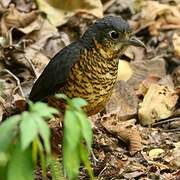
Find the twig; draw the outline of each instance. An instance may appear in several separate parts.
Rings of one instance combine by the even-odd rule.
[[[160,125],[166,123],[168,123],[174,121],[180,121],[180,117],[175,117],[177,118],[173,118],[160,121],[152,124],[152,126]]]
[[[98,176],[97,180],[100,180],[100,177],[107,168],[108,168],[109,164],[107,163],[106,165],[101,171]]]
[[[34,78],[37,79],[37,73],[34,66],[31,61],[32,60],[30,60],[24,55],[23,55],[26,60],[29,64],[32,72],[34,73],[32,74],[36,77]]]
[[[19,78],[7,69],[4,69],[0,71],[1,72],[6,72],[7,73],[15,79],[17,84],[17,88],[16,87],[13,91],[16,91],[16,89],[19,88],[20,92],[22,97],[25,98],[25,96],[22,89]]]
[[[165,132],[172,132],[179,131],[179,132],[176,133],[180,133],[180,129],[180,128],[175,128],[177,129],[164,130],[162,131]]]

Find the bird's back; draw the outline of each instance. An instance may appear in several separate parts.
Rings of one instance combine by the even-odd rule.
[[[67,46],[55,55],[46,67],[40,76],[35,83],[30,93],[29,98],[30,100],[35,101],[40,101],[46,99],[48,96],[52,95],[56,92],[57,88],[63,87],[68,75],[71,68],[73,64],[79,60],[80,56],[80,52],[82,48],[81,42],[77,41]]]

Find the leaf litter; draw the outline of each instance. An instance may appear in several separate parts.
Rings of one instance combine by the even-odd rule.
[[[179,34],[180,24],[180,2],[167,0],[155,1],[136,0],[130,1],[113,0],[99,1],[79,0],[73,4],[74,1],[67,1],[73,6],[67,6],[63,4],[56,6],[57,1],[24,1],[1,0],[0,5],[0,117],[0,121],[11,115],[17,107],[21,109],[26,101],[34,81],[38,77],[52,57],[61,49],[81,36],[88,26],[93,23],[96,18],[111,14],[122,16],[128,21],[134,30],[135,34],[146,44],[147,50],[136,48],[130,48],[121,58],[129,61],[120,63],[119,70],[118,80],[112,96],[103,113],[90,117],[92,121],[94,134],[93,150],[98,162],[92,166],[97,179],[180,179],[180,149],[179,145],[180,141],[180,130],[179,126],[180,114],[179,94],[180,80],[180,63],[179,59],[180,53],[180,38]],[[62,125],[63,117],[51,120],[50,126],[53,132],[52,146],[55,152],[61,153],[62,131]],[[80,179],[87,179],[86,171],[82,168],[80,174]],[[57,14],[55,20],[50,12]],[[41,175],[37,175],[36,179],[41,179]]]

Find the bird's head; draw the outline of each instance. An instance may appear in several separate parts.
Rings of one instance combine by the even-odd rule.
[[[106,58],[116,58],[121,55],[122,55],[125,50],[126,50],[128,46],[132,45],[134,46],[145,47],[145,45],[139,40],[134,37],[132,32],[127,22],[122,19],[123,18],[112,16],[107,16],[95,22],[84,34],[81,39],[84,44],[91,48],[95,47],[98,52],[103,56]]]

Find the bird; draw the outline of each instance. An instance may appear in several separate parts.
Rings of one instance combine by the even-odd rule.
[[[107,102],[111,98],[112,91],[117,79],[119,58],[130,45],[134,46],[145,47],[144,43],[136,38],[135,37],[128,23],[120,17],[114,16],[106,16],[98,20],[89,27],[85,33],[78,40],[73,42],[58,52],[50,61],[34,84],[30,93],[29,98],[32,102],[41,101],[47,101],[49,105],[57,108],[61,111],[64,107],[64,101],[53,96],[57,93],[62,93],[70,98],[79,97],[86,100],[87,104],[84,108],[88,115],[89,116],[96,114],[104,109]]]

